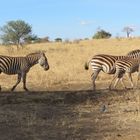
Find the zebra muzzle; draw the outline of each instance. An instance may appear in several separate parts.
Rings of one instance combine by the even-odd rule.
[[[44,68],[45,71],[49,70],[49,66],[45,67]]]

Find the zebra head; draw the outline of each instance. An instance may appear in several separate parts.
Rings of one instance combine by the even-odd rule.
[[[49,66],[48,62],[47,57],[46,57],[44,52],[40,52],[40,56],[41,55],[38,61],[38,63],[41,64],[39,65],[45,69],[43,70],[49,70]]]

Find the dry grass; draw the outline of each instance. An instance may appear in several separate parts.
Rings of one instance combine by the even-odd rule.
[[[81,89],[86,89],[91,88],[91,81],[90,77],[91,71],[85,71],[84,68],[84,63],[92,57],[93,55],[103,53],[107,54],[120,55],[124,55],[128,52],[134,49],[139,49],[140,39],[104,39],[102,40],[91,40],[81,41],[78,43],[52,43],[32,44],[27,46],[23,49],[18,51],[17,52],[16,47],[7,47],[1,46],[0,49],[0,54],[6,55],[19,56],[23,56],[31,52],[33,52],[39,50],[45,50],[47,51],[46,55],[47,55],[50,66],[50,70],[46,72],[44,71],[37,65],[31,69],[29,73],[27,78],[27,82],[29,89],[34,90],[62,90],[71,89],[72,91],[72,85],[77,84],[83,84],[83,87],[76,88]],[[0,82],[3,88],[7,90],[16,82],[16,76],[8,76],[4,74],[1,74]],[[112,77],[102,73],[99,77],[99,82],[97,79],[97,84],[102,86],[102,80],[108,80]],[[22,90],[21,85],[16,89],[18,90]]]
[[[23,92],[12,93],[7,93],[12,86],[16,81],[16,76],[11,76],[3,74],[0,75],[0,83],[6,92],[0,94],[0,135],[2,139],[8,139],[10,138],[31,140],[32,139],[57,139],[59,136],[59,139],[86,139],[90,140],[94,139],[105,140],[105,139],[110,140],[114,139],[117,140],[129,140],[133,139],[138,140],[140,136],[139,134],[140,128],[140,99],[139,90],[121,90],[117,91],[99,90],[93,93],[93,91],[86,89],[91,89],[92,87],[90,78],[91,70],[87,71],[84,68],[85,61],[89,60],[93,55],[103,53],[117,55],[124,55],[128,52],[135,49],[139,49],[140,39],[119,39],[121,40],[113,39],[109,39],[107,40],[94,40],[82,41],[78,43],[69,44],[63,43],[54,43],[34,44],[26,46],[23,50],[16,51],[14,47],[8,48],[1,46],[0,49],[0,54],[16,56],[23,56],[29,53],[39,50],[47,50],[46,54],[50,65],[50,70],[46,72],[38,65],[33,67],[28,74],[27,79],[27,86],[30,88],[28,89],[38,91],[27,94]],[[103,73],[102,72],[97,80],[97,88],[106,88],[111,77]],[[22,83],[17,88],[18,91],[22,90]],[[102,109],[105,104],[107,110],[102,113]],[[68,91],[54,91],[56,90],[70,90]],[[43,92],[38,92],[41,90],[46,90]],[[49,90],[51,92],[45,92]]]

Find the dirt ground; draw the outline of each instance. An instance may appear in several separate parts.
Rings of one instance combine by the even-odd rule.
[[[98,90],[94,92],[90,90],[81,90],[77,91],[53,91],[27,92],[16,92],[12,93],[2,92],[0,94],[0,140],[140,140],[140,97],[139,90],[115,90],[111,91],[107,90]]]

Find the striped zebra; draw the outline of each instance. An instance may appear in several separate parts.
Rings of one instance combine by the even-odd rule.
[[[138,50],[133,50],[127,53],[127,56],[135,55],[134,59],[135,58],[140,57],[140,49],[136,49]]]
[[[133,59],[135,58],[128,57],[124,57],[126,58],[118,60],[115,62],[115,66],[116,70],[114,78],[113,78],[109,87],[111,90],[111,87],[114,81],[114,87],[115,89],[117,85],[120,80],[122,85],[125,89],[126,87],[124,83],[123,78],[123,77],[126,72],[127,75],[132,88],[134,87],[134,86],[132,78],[132,73],[137,72],[138,72],[137,83],[138,86],[138,82],[140,74],[140,57]]]
[[[0,73],[2,73],[2,72],[6,74],[11,75],[17,74],[18,76],[16,84],[12,87],[11,91],[12,91],[16,88],[19,83],[20,83],[22,77],[23,83],[23,89],[27,91],[28,91],[27,87],[26,86],[26,76],[29,71],[31,67],[38,63],[45,69],[43,70],[47,70],[49,69],[49,65],[46,57],[44,52],[37,52],[35,53],[31,53],[27,55],[24,57],[16,57],[6,56],[0,55]],[[1,91],[1,87],[0,85],[0,89]]]
[[[105,72],[103,73],[111,74],[115,74],[115,72],[116,70],[114,65],[117,60],[125,58],[127,56],[117,56],[102,54],[98,54],[100,55],[96,55],[91,59],[87,62],[85,64],[85,69],[88,70],[89,68],[89,62],[91,65],[91,67],[93,71],[93,74],[91,75],[93,83],[93,90],[97,89],[96,88],[96,84],[95,83],[96,79],[101,71]],[[133,58],[136,58],[140,56],[140,50],[134,50],[130,52],[126,55]]]

